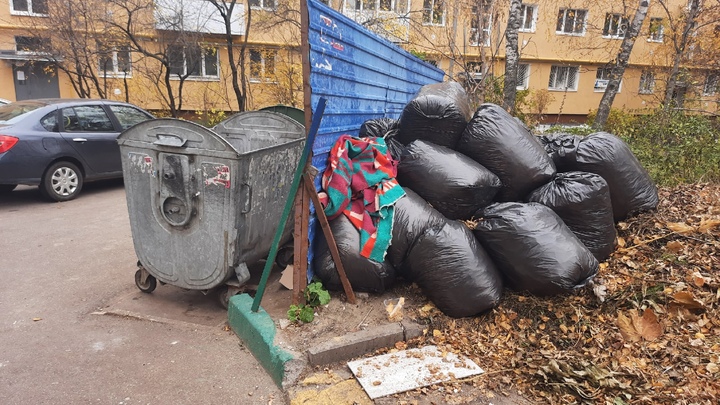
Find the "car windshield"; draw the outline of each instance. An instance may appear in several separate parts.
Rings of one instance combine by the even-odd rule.
[[[45,103],[31,102],[17,102],[4,105],[0,105],[0,124],[12,124],[22,119],[24,115],[46,105]]]

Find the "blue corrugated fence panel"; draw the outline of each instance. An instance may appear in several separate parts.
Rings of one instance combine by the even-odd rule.
[[[320,178],[327,165],[328,154],[337,139],[343,134],[357,135],[361,125],[365,120],[384,117],[398,118],[406,104],[423,85],[443,81],[444,72],[412,55],[398,46],[370,31],[347,17],[316,0],[308,0],[310,60],[311,69],[310,80],[312,90],[311,105],[316,106],[320,97],[327,98],[327,106],[313,148],[312,165],[320,169],[320,174],[315,180],[316,189],[320,190]],[[312,260],[314,255],[317,218],[311,208],[309,232],[310,243],[308,281],[312,278]]]

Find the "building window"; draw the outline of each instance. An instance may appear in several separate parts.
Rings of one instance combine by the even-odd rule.
[[[483,74],[483,67],[482,62],[466,62],[466,70],[467,78],[471,81],[481,81]]]
[[[20,15],[27,15],[48,16],[48,9],[47,0],[11,0],[11,14]]]
[[[606,89],[610,79],[611,71],[612,73],[612,68],[606,67],[602,67],[597,69],[596,78],[594,87],[594,91],[599,92],[604,92]],[[619,93],[621,89],[622,81],[621,81],[617,91]]]
[[[104,49],[100,46],[99,68],[99,72],[103,75],[107,77],[115,76],[120,77],[129,77],[131,74],[131,61],[130,52],[128,47],[121,47],[110,49]]]
[[[18,53],[33,54],[47,53],[50,50],[51,42],[49,38],[45,38],[24,36],[15,36],[16,50]]]
[[[179,46],[170,46],[168,49],[169,69],[171,74],[180,77],[207,78],[218,78],[218,55],[217,48],[207,48],[199,46],[189,46],[185,47]]]
[[[606,16],[603,31],[603,36],[611,38],[624,38],[628,27],[628,19],[620,14],[607,13]]]
[[[517,79],[517,90],[524,90],[528,89],[529,85],[529,81],[530,65],[523,63],[518,64]]]
[[[272,11],[275,10],[276,6],[275,0],[249,0],[250,6],[251,8],[255,9],[268,10]]]
[[[640,80],[639,91],[640,94],[651,94],[654,92],[655,82],[655,77],[654,73],[648,70],[644,70],[641,74]]]
[[[275,67],[277,55],[277,50],[271,49],[264,50],[250,50],[250,80],[255,82],[262,81],[275,81]]]
[[[587,15],[587,10],[573,9],[560,9],[558,15],[556,30],[557,33],[580,35],[584,35],[585,31],[585,23]]]
[[[423,24],[428,25],[433,25],[444,26],[446,17],[445,16],[445,7],[444,0],[424,0],[423,5]]]
[[[535,32],[536,24],[536,15],[537,5],[532,5],[522,4],[520,11],[520,32]]]
[[[654,42],[663,42],[664,37],[664,33],[663,18],[652,18],[650,19],[648,40]]]
[[[548,89],[553,90],[559,90],[563,91],[570,90],[577,90],[577,86],[579,71],[579,67],[575,66],[562,66],[552,65],[551,70]]]
[[[709,73],[706,78],[703,91],[703,95],[707,96],[711,96],[716,94],[718,89],[718,85],[720,82],[720,73]]]
[[[479,5],[474,5],[472,8],[472,14],[470,38],[470,46],[490,46],[491,42],[492,19],[491,6],[491,1],[482,0]]]

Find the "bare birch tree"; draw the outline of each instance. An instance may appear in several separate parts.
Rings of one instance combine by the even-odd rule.
[[[518,45],[518,33],[520,26],[520,20],[521,0],[510,0],[509,16],[505,33],[506,42],[505,47],[506,57],[503,96],[503,107],[512,114],[514,114],[516,101],[517,89],[517,83],[519,56]]]
[[[649,0],[640,0],[632,21],[626,31],[617,56],[611,67],[607,86],[601,99],[596,117],[593,125],[596,130],[600,130],[605,126],[615,97],[619,88],[621,80],[628,65],[631,53],[644,21],[647,15],[649,6]]]

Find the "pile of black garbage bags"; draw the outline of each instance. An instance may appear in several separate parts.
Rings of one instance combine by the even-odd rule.
[[[599,265],[616,247],[615,223],[639,212],[654,209],[658,202],[657,189],[648,174],[625,143],[613,134],[598,132],[584,137],[566,134],[535,137],[522,123],[496,104],[482,104],[473,115],[466,93],[458,83],[448,82],[424,86],[406,106],[399,120],[384,118],[365,122],[360,129],[360,136],[384,137],[393,157],[399,160],[397,179],[408,195],[395,205],[392,240],[384,262],[376,262],[359,255],[359,233],[342,214],[330,223],[346,273],[355,291],[382,293],[400,278],[416,283],[439,310],[452,317],[473,316],[494,307],[499,301],[504,288],[545,296],[565,293],[583,286],[596,275]],[[324,237],[320,231],[315,258],[315,271],[328,289],[343,290]]]

